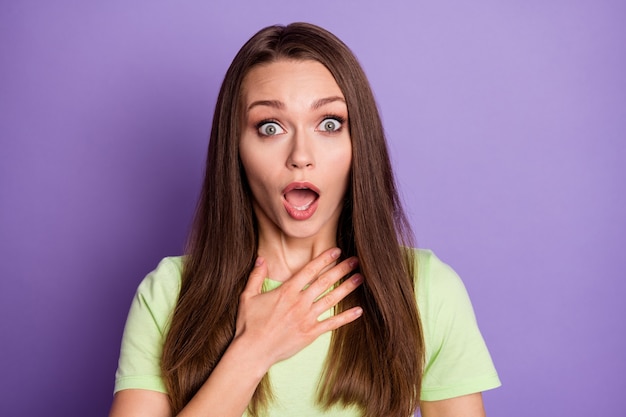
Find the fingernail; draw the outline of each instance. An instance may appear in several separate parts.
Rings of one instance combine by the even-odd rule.
[[[333,259],[337,259],[340,256],[341,252],[342,251],[338,248],[336,248],[331,252],[331,256]]]
[[[362,308],[358,307],[359,308],[356,308],[354,312],[355,316],[357,316],[357,317],[362,315],[363,313],[363,312]]]
[[[357,273],[352,276],[352,279],[353,283],[358,284],[359,284],[363,281],[363,277],[362,275]]]
[[[359,263],[358,258],[354,257],[356,258],[351,258],[349,262],[349,265],[351,268],[355,268]]]
[[[255,266],[259,266],[263,264],[264,261],[262,257],[257,257],[255,264]]]

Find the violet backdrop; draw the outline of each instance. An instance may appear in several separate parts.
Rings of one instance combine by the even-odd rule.
[[[109,410],[121,332],[136,285],[162,256],[181,254],[201,180],[203,162],[216,94],[227,65],[245,40],[266,24],[310,21],[332,30],[354,50],[369,76],[382,113],[401,189],[420,246],[430,248],[459,272],[470,293],[480,325],[504,385],[484,394],[488,416],[622,416],[626,369],[625,246],[626,24],[626,2],[605,0],[417,1],[169,1],[3,1],[0,5],[0,199],[0,416],[106,416]]]

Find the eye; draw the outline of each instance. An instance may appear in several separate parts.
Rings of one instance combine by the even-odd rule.
[[[326,118],[319,124],[318,129],[324,132],[335,132],[340,130],[341,129],[343,120],[339,120],[338,118],[332,117],[333,118],[329,117],[330,118]]]
[[[286,132],[284,130],[278,123],[269,121],[265,121],[257,124],[258,133],[263,136],[272,136],[284,133]]]

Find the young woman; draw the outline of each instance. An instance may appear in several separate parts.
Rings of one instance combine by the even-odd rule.
[[[228,70],[218,97],[209,146],[205,180],[186,257],[165,259],[139,286],[124,332],[111,417],[136,416],[409,416],[420,406],[423,417],[484,415],[480,391],[496,387],[500,383],[475,321],[467,295],[459,278],[430,252],[412,249],[410,229],[399,203],[379,116],[367,79],[351,51],[331,33],[310,24],[298,23],[262,29],[242,47]]]

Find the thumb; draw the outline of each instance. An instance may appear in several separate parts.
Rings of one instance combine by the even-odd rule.
[[[267,276],[267,265],[263,257],[258,257],[256,260],[255,265],[249,276],[244,292],[250,295],[259,295],[262,291],[262,287],[264,280]]]

